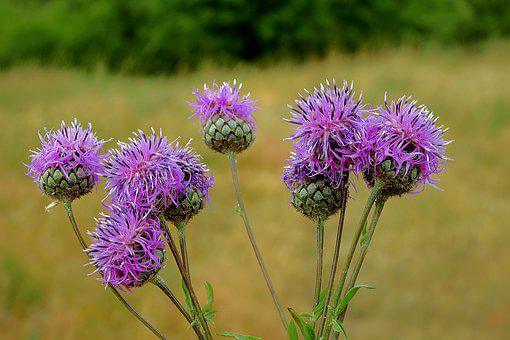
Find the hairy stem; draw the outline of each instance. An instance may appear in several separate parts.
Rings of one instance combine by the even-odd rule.
[[[162,277],[156,275],[151,281],[154,285],[158,287],[171,301],[188,322],[190,324],[192,324],[194,320],[177,298],[165,283]],[[197,324],[193,324],[192,328],[196,334],[199,339],[205,339],[204,335],[202,334]]]
[[[189,277],[187,274],[180,256],[179,252],[164,218],[160,213],[159,217],[160,223],[161,228],[165,233],[167,237],[167,242],[174,258],[176,262],[178,269],[183,279],[184,283],[190,294],[191,299],[201,325],[205,333],[206,339],[213,339],[208,325],[206,321],[201,307],[198,299],[195,293]]]
[[[168,339],[150,323],[135,309],[124,298],[113,285],[109,284],[108,285],[109,288],[122,305],[134,316],[148,328],[154,335],[160,339]],[[74,232],[83,250],[87,250],[87,245],[78,227],[73,213],[71,201],[65,201],[61,203],[63,203]]]
[[[328,308],[331,297],[337,269],[339,256],[344,224],[348,192],[349,174],[347,174],[341,184],[342,192],[342,205],[340,211],[336,238],[333,259],[330,273],[328,281],[328,285],[327,290],[323,313],[321,317],[320,322],[318,333],[318,338],[320,339],[325,329],[326,321],[328,317],[329,308]]]
[[[334,292],[332,304],[328,306],[331,310],[335,310],[340,301],[341,294],[343,290],[345,282],[350,266],[353,257],[358,243],[361,235],[365,226],[368,216],[373,205],[379,195],[381,188],[381,184],[377,181],[376,181],[368,198],[361,217],[356,230],[349,250],[343,265],[340,279],[337,287]],[[325,339],[328,339],[331,331],[331,322],[327,322],[325,331],[323,334],[325,335]],[[332,315],[328,318],[331,320]]]
[[[228,156],[230,164],[233,182],[238,203],[239,211],[244,223],[252,248],[254,252],[272,298],[285,330],[287,330],[287,321],[277,295],[275,291],[261,254],[258,247],[251,227],[249,222],[240,189],[237,166],[237,158],[235,153],[229,153]]]
[[[316,242],[317,240],[316,247],[316,277],[314,294],[313,309],[319,304],[322,282],[323,262],[323,255],[324,249],[323,245],[324,239],[324,223],[322,220],[318,220],[316,228]]]

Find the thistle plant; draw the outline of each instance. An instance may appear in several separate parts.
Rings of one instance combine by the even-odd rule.
[[[300,331],[304,339],[334,339],[347,334],[344,321],[350,302],[360,289],[373,287],[356,283],[385,204],[392,197],[417,194],[429,186],[435,187],[447,161],[446,148],[451,141],[445,139],[446,128],[437,125],[438,118],[424,106],[406,96],[393,101],[384,96],[384,103],[375,107],[364,102],[361,94],[356,95],[353,84],[344,81],[341,85],[327,80],[315,88],[298,95],[286,120],[295,128],[289,139],[293,149],[284,169],[282,179],[290,194],[290,204],[314,225],[316,230],[316,257],[315,282],[310,311],[301,313],[287,307],[292,320],[288,323],[255,238],[241,193],[237,165],[237,154],[249,148],[254,141],[256,100],[241,92],[241,85],[236,83],[213,84],[194,91],[193,115],[199,117],[205,144],[215,151],[226,155],[229,161],[237,202],[235,209],[242,219],[251,245],[281,321],[290,339],[298,339]],[[168,298],[198,339],[213,339],[213,320],[218,311],[214,309],[214,293],[211,283],[205,282],[206,302],[199,301],[191,275],[191,264],[188,257],[186,230],[197,214],[203,211],[210,199],[209,191],[213,184],[213,174],[191,147],[191,143],[179,144],[179,140],[169,141],[160,130],[138,131],[126,142],[117,141],[117,147],[102,154],[105,141],[98,138],[89,124],[84,128],[75,120],[69,125],[63,122],[59,130],[48,130],[40,135],[41,147],[31,152],[27,173],[45,195],[64,206],[74,232],[89,259],[88,264],[100,282],[111,290],[122,305],[160,339],[167,339],[125,300],[124,294],[134,294],[145,284],[153,284]],[[73,201],[92,191],[101,178],[105,179],[105,196],[102,202],[105,209],[88,233],[91,243],[87,244],[75,220],[72,207]],[[353,237],[339,272],[340,250],[348,201],[354,199],[354,181],[355,177],[362,177],[370,192],[358,222],[353,231]],[[333,255],[327,283],[323,285],[324,240],[327,235],[325,224],[336,213],[338,217]],[[165,269],[174,265],[182,282],[182,294],[175,294],[163,279]],[[225,331],[219,335],[245,340],[262,338]]]
[[[237,154],[248,148],[254,141],[255,123],[253,113],[256,109],[256,100],[252,100],[249,93],[241,96],[242,83],[238,86],[234,79],[232,86],[224,81],[221,86],[214,83],[210,87],[205,84],[201,93],[198,89],[193,90],[196,100],[188,104],[194,108],[193,116],[198,116],[203,130],[204,141],[212,150],[227,155],[231,170],[233,183],[236,194],[237,202],[236,210],[243,220],[251,245],[284,328],[287,328],[287,321],[271,279],[253,233],[241,193],[238,175],[237,162]]]
[[[46,130],[43,135],[39,134],[41,145],[39,149],[32,151],[27,173],[38,185],[43,193],[63,204],[74,232],[83,250],[87,249],[87,245],[76,222],[72,208],[72,201],[90,192],[94,186],[99,180],[99,176],[104,170],[102,163],[104,156],[100,151],[105,141],[97,138],[89,123],[85,129],[75,120],[69,126],[63,121],[59,130]],[[132,307],[111,283],[107,283],[108,287],[123,306],[159,338],[164,339],[167,338],[160,332],[137,311]]]

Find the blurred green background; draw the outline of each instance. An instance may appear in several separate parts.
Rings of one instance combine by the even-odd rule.
[[[239,79],[259,102],[257,139],[253,147],[240,155],[240,178],[256,235],[283,304],[304,311],[310,308],[313,291],[315,228],[289,206],[289,194],[279,178],[291,145],[281,140],[291,133],[290,126],[282,121],[298,91],[312,87],[326,78],[353,80],[369,102],[379,105],[386,90],[392,98],[409,93],[428,105],[451,130],[447,137],[455,140],[447,154],[454,159],[441,177],[441,191],[430,188],[418,195],[392,200],[385,209],[359,282],[374,285],[377,289],[358,293],[345,323],[352,339],[507,339],[510,333],[510,230],[510,176],[510,81],[509,7],[507,1],[280,1],[270,4],[254,1],[5,1],[0,1],[0,172],[2,187],[0,198],[0,339],[66,339],[151,338],[151,334],[136,322],[91,275],[60,205],[45,213],[44,207],[50,202],[24,174],[29,149],[38,147],[37,131],[75,118],[92,123],[101,137],[114,139],[106,147],[114,147],[116,139],[126,140],[134,129],[160,128],[171,138],[193,139],[193,145],[216,174],[210,204],[189,226],[189,245],[193,276],[197,286],[207,279],[215,288],[219,310],[214,331],[228,330],[261,336],[267,339],[283,339],[284,335],[239,218],[234,211],[234,196],[226,158],[207,149],[202,143],[197,122],[189,119],[192,89],[206,82]],[[155,287],[147,285],[127,298],[171,339],[193,338],[184,321]],[[92,228],[102,205],[103,187],[75,203],[75,212],[82,231]],[[349,205],[344,240],[349,240],[368,192],[359,179]],[[174,267],[170,262],[162,274],[176,293],[181,287]],[[326,246],[329,261],[332,252],[336,222],[333,218],[327,223]]]

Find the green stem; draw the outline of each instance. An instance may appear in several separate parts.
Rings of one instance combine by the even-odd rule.
[[[108,286],[112,292],[122,305],[134,316],[148,328],[154,335],[160,339],[168,339],[150,323],[124,299],[124,298],[112,284],[108,284]],[[71,201],[62,201],[65,208],[70,222],[72,226],[74,232],[83,250],[87,250],[87,245],[78,227],[73,213]]]
[[[235,153],[229,153],[227,158],[229,158],[233,182],[240,211],[240,214],[242,218],[252,247],[263,275],[272,298],[285,330],[287,330],[287,321],[284,313],[276,293],[262,257],[258,247],[252,230],[249,222],[240,189],[237,166],[237,158]]]
[[[316,276],[313,307],[314,308],[319,304],[321,288],[322,284],[323,259],[323,255],[324,249],[323,245],[324,239],[324,221],[318,220],[316,228],[316,242],[317,240],[316,249],[317,253],[316,254]]]
[[[208,325],[203,314],[203,312],[198,299],[195,293],[189,277],[187,274],[180,256],[179,252],[164,218],[160,213],[159,217],[160,223],[161,228],[165,233],[167,237],[167,242],[175,260],[179,271],[183,279],[184,283],[190,294],[191,300],[203,329],[205,331],[206,339],[213,339]]]
[[[329,277],[327,290],[323,313],[320,320],[320,324],[318,332],[318,338],[320,339],[325,329],[326,321],[328,317],[329,308],[328,308],[331,297],[337,269],[339,256],[344,224],[348,192],[349,174],[347,174],[341,184],[342,188],[342,205],[340,211],[335,245],[333,259],[330,273]]]
[[[366,222],[371,209],[375,201],[379,195],[381,188],[381,182],[376,181],[368,198],[354,236],[349,250],[343,266],[339,283],[334,292],[332,305],[327,307],[332,310],[334,310],[338,304],[340,300],[340,298],[350,266],[353,257],[358,243]],[[331,331],[331,322],[327,322],[325,332],[322,334],[326,334],[325,339],[328,339]],[[331,314],[329,318],[330,320],[332,315]]]
[[[186,272],[190,279],[191,280],[190,270],[188,257],[187,248],[185,229],[186,224],[180,224],[176,226],[178,230],[180,249],[181,247],[181,254],[184,268]]]
[[[353,271],[350,278],[347,286],[345,291],[349,291],[355,284],[358,277],[364,260],[368,251],[369,246],[371,242],[377,224],[383,209],[387,198],[385,197],[379,197],[375,204],[375,208],[369,228],[367,230],[366,238],[361,246],[360,253],[354,266]],[[339,319],[343,322],[348,306],[348,304],[341,314]]]
[[[190,324],[192,324],[194,320],[177,298],[165,283],[162,277],[156,275],[151,281],[154,285],[158,287],[171,301],[188,322]],[[201,332],[199,327],[194,323],[192,327],[196,334],[199,339],[206,339]]]

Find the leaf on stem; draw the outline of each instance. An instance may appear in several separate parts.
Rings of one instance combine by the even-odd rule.
[[[334,332],[339,333],[341,332],[347,340],[348,338],[348,336],[345,330],[343,323],[339,320],[336,320],[336,319],[332,321],[332,325]]]
[[[288,310],[292,317],[296,323],[305,340],[314,340],[315,338],[314,330],[313,326],[313,322],[308,323],[293,309],[292,308],[288,308]]]
[[[334,316],[335,320],[344,310],[352,299],[361,288],[371,289],[375,289],[376,288],[368,285],[356,285],[349,289],[349,290],[342,299],[339,304],[335,310]]]
[[[287,333],[289,337],[289,340],[299,340],[299,338],[296,327],[295,323],[292,319],[289,324],[287,329]]]

